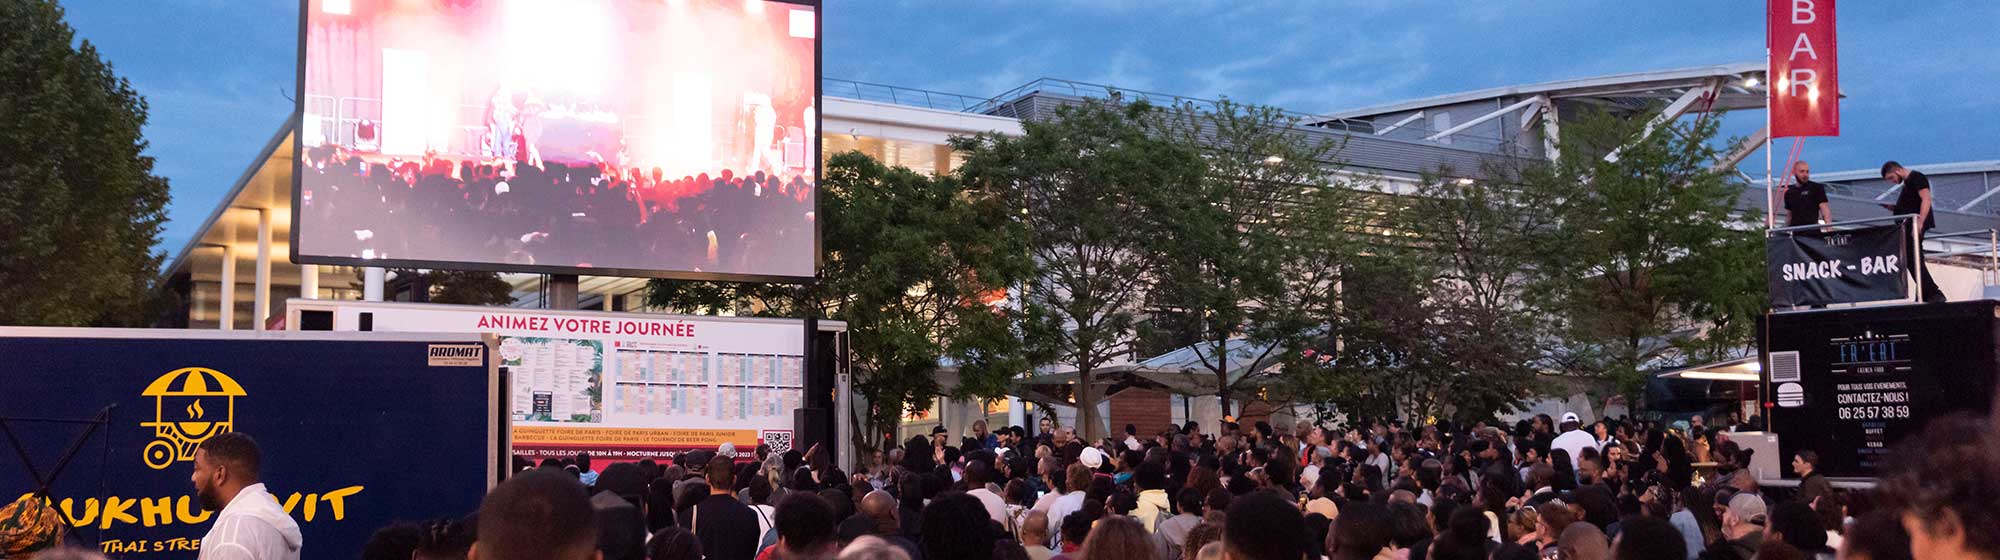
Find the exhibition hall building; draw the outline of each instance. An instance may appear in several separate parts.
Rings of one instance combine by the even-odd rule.
[[[1762,120],[1764,62],[1745,62],[1497,87],[1346,110],[1289,113],[1299,133],[1342,142],[1335,165],[1359,187],[1390,196],[1410,192],[1425,176],[1478,181],[1481,169],[1509,159],[1554,158],[1563,126],[1587,107],[1629,118],[1734,118]],[[397,114],[384,114],[382,99],[354,98],[307,99],[302,112],[282,120],[260,152],[246,155],[249,164],[185,246],[175,251],[161,283],[181,304],[160,322],[170,327],[235,330],[283,329],[286,299],[422,301],[417,283],[353,266],[292,264],[294,156],[328,143],[363,143],[398,126]],[[947,139],[979,133],[1021,134],[1023,121],[1052,118],[1057,108],[1093,98],[1211,106],[1212,101],[1052,78],[1039,79],[997,95],[977,96],[823,78],[817,106],[819,157],[853,151],[926,174],[950,174],[960,162]],[[1911,154],[1911,167],[1929,174],[1937,202],[1938,232],[1983,232],[2000,228],[2000,162],[1929,162]],[[572,306],[550,301],[550,275],[503,273],[518,307],[653,312],[646,303],[646,277],[580,275]],[[1159,375],[1098,405],[1112,425],[1156,425],[1218,415],[1208,399],[1182,397],[1200,391],[1175,387],[1177,376]],[[1991,240],[1985,234],[1962,237],[1932,235],[1924,247],[1939,285],[1952,300],[1981,299],[1995,282]],[[1895,193],[1874,169],[1815,172],[1814,179],[1827,183],[1833,211],[1844,220],[1887,215]],[[1019,425],[1029,412],[1012,399],[999,403],[941,403],[929,413],[910,416],[903,431],[915,434],[941,422],[958,428],[979,417]],[[1188,358],[1168,353],[1113,366],[1110,372],[1142,379]],[[1764,130],[1724,147],[1720,168],[1735,168],[1765,143]],[[1764,181],[1738,172],[1744,191],[1737,204],[1750,216],[1765,211]],[[791,143],[787,158],[810,152],[795,134],[771,144]],[[1061,372],[1039,372],[1030,381],[1064,384]],[[468,104],[458,110],[473,116],[493,108]]]

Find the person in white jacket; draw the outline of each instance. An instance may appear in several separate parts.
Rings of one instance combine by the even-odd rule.
[[[255,441],[248,435],[231,432],[210,437],[196,451],[192,479],[199,502],[204,510],[218,512],[214,524],[201,541],[199,560],[299,560],[302,547],[302,536],[298,525],[260,481],[261,453]]]

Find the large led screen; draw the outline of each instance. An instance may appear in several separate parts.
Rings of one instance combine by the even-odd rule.
[[[814,274],[817,245],[814,210],[818,160],[817,10],[814,4],[759,0],[304,0],[292,257],[301,263],[752,280],[804,279]]]

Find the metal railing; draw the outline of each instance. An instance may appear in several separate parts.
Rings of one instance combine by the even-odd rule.
[[[1921,234],[1920,238],[1925,246],[1920,248],[1922,258],[1943,260],[1965,257],[1981,258],[1973,263],[1957,260],[1960,265],[1975,264],[1981,272],[1982,284],[1989,287],[2000,286],[2000,229],[1980,229],[1953,232]],[[1807,225],[1767,229],[1767,238],[1803,232],[1834,233],[1884,223],[1907,223],[1911,229],[1908,234],[1917,235],[1915,213]],[[1931,250],[1929,245],[1935,245],[1939,249]]]
[[[832,78],[822,78],[822,95],[829,96],[957,112],[976,112],[974,108],[988,99],[951,93]]]
[[[1989,287],[2000,286],[2000,230],[1986,229],[1925,235],[1925,242],[1937,242],[1942,246],[1940,251],[1925,251],[1925,257],[1930,258],[1950,259],[1960,257],[1984,257],[1976,262],[1980,269],[1983,286]]]
[[[1107,85],[1057,78],[1043,77],[997,95],[967,109],[972,112],[1019,118],[1008,110],[1008,105],[1031,95],[1040,94],[1078,99],[1089,98],[1115,98],[1125,102],[1143,100],[1158,105],[1190,105],[1201,110],[1213,110],[1219,105],[1218,100],[1131,89]],[[1341,119],[1310,113],[1282,109],[1278,112],[1296,120],[1298,125],[1330,129],[1365,135],[1374,135],[1377,125],[1369,120]],[[1449,137],[1455,142],[1467,142],[1478,149],[1493,149],[1508,144],[1512,140],[1461,131]],[[1379,138],[1447,146],[1453,144],[1440,141],[1383,137]]]

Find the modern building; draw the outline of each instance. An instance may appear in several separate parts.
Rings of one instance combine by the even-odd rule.
[[[290,298],[363,300],[368,288],[364,271],[353,267],[297,265],[288,262],[292,204],[292,159],[300,121],[296,114],[282,123],[186,245],[179,249],[164,272],[164,286],[178,296],[181,305],[161,321],[164,326],[196,328],[263,329],[270,318],[283,317],[282,302]],[[883,162],[928,173],[947,173],[959,162],[945,143],[950,136],[987,132],[1019,134],[1020,120],[965,111],[965,107],[983,100],[949,94],[838,80],[826,80],[822,122],[825,153],[859,150]],[[581,309],[641,310],[645,279],[583,276],[578,287]],[[518,307],[542,307],[542,275],[503,275],[516,289]],[[356,126],[361,119],[310,115],[324,131]],[[385,281],[392,293],[382,297],[396,299],[394,278]]]
[[[1476,179],[1491,163],[1555,157],[1562,126],[1588,108],[1634,117],[1664,106],[1655,123],[1682,118],[1717,118],[1729,111],[1764,107],[1763,62],[1748,62],[1492,88],[1329,113],[1291,113],[1305,135],[1342,142],[1338,165],[1384,195],[1406,192],[1428,173]],[[162,321],[166,327],[264,329],[287,298],[350,299],[400,299],[394,278],[371,281],[364,271],[349,267],[320,267],[288,263],[293,145],[302,121],[323,133],[359,125],[359,118],[309,114],[285,120],[165,271],[164,285],[180,297],[181,306]],[[823,81],[822,154],[859,150],[884,162],[932,174],[948,173],[961,162],[946,143],[951,136],[990,132],[1020,134],[1023,121],[1050,117],[1058,107],[1097,98],[1211,105],[1211,101],[1045,77],[990,98],[831,79]],[[1931,175],[1937,195],[1940,232],[1990,232],[2000,228],[2000,161],[1909,166]],[[1940,282],[1952,298],[1983,297],[1996,262],[1991,241],[1967,237],[1931,240]],[[1881,204],[1895,196],[1873,170],[1817,174],[1815,178],[1835,184],[1835,216],[1846,219],[1887,215]],[[1113,426],[1121,426],[1118,410],[1143,410],[1147,425],[1214,415],[1156,380],[1128,384],[1145,405],[1103,403]],[[645,279],[584,276],[578,281],[578,308],[645,312]],[[911,426],[940,421],[959,429],[978,416],[1019,424],[1023,407],[946,406]],[[521,307],[545,307],[545,276],[507,273]],[[1764,142],[1764,130],[1727,149],[1719,168],[1734,167]],[[1739,207],[1762,213],[1765,193],[1760,182],[1747,181]],[[1131,371],[1146,371],[1146,359],[1119,365]],[[1155,415],[1162,401],[1170,413]]]

